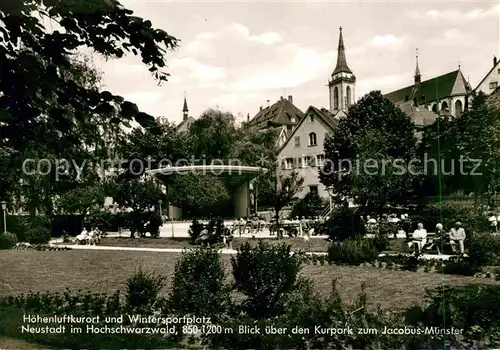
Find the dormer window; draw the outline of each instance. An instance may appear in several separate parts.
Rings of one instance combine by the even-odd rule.
[[[295,117],[291,117],[291,122],[293,123],[297,122],[296,121]]]
[[[314,116],[311,114],[309,117],[310,122],[313,122],[314,120]]]
[[[409,97],[407,94],[405,97],[405,102],[408,102],[409,101]]]

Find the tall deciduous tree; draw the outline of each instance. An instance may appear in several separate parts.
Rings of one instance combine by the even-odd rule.
[[[428,182],[434,185],[435,194],[439,191],[444,195],[460,191],[467,192],[474,192],[476,205],[481,204],[482,194],[488,193],[491,200],[495,198],[500,179],[500,111],[488,106],[484,97],[480,94],[474,99],[470,109],[458,117],[448,120],[441,118],[425,131],[422,146],[420,150],[421,156],[432,155],[441,159],[436,170],[427,175]]]
[[[88,158],[84,152],[91,145],[94,149],[101,139],[94,137],[103,132],[101,126],[112,124],[118,125],[133,120],[144,126],[155,128],[154,118],[139,111],[136,105],[108,91],[102,91],[92,76],[84,73],[88,65],[75,65],[75,54],[81,47],[90,47],[96,53],[109,58],[122,58],[127,51],[139,56],[158,82],[166,81],[168,74],[161,71],[166,65],[164,54],[177,46],[177,40],[162,30],[153,28],[151,22],[138,17],[115,0],[8,0],[0,2],[0,97],[0,150],[10,149],[24,156],[20,158],[10,157],[9,162],[15,161],[19,170],[28,153],[35,159],[63,157],[70,160],[75,154],[82,158]],[[44,191],[35,194],[41,199],[32,205],[39,206],[43,202],[49,206],[56,182],[35,176],[30,183],[26,178],[22,185],[34,190],[38,187]],[[2,183],[2,196],[12,196],[12,186]],[[48,30],[41,21],[52,21],[58,25],[58,30]]]
[[[415,175],[420,171],[420,167],[416,166],[410,169],[411,161],[415,156],[416,139],[414,133],[414,125],[409,117],[387,99],[383,97],[380,91],[374,91],[364,96],[357,104],[351,107],[346,118],[341,119],[332,136],[327,139],[324,146],[325,150],[326,163],[320,174],[320,180],[325,186],[333,188],[340,198],[353,198],[355,202],[370,210],[380,211],[386,204],[407,202],[411,197],[412,185]]]

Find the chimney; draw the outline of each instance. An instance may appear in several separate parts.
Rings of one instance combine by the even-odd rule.
[[[497,63],[497,58],[495,55],[493,58],[493,63],[495,67]]]
[[[293,104],[293,99],[292,95],[289,95],[288,97],[288,101]]]
[[[283,96],[282,97],[281,95],[280,100],[283,100]]]
[[[264,106],[260,106],[260,111],[262,111],[263,107]]]
[[[247,122],[251,121],[250,120],[250,116],[248,112],[247,117]]]

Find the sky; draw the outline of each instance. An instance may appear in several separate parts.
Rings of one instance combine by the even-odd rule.
[[[196,118],[209,108],[217,108],[233,113],[240,122],[256,114],[260,107],[276,102],[282,96],[292,95],[294,104],[304,112],[309,105],[329,108],[327,84],[336,62],[339,28],[343,28],[347,62],[357,79],[355,94],[356,99],[375,89],[385,93],[413,84],[416,48],[419,52],[419,65],[423,80],[455,70],[459,67],[474,88],[492,67],[494,54],[500,58],[500,4],[498,0],[486,2],[472,1],[460,3],[449,1],[436,2],[420,1],[323,1],[293,2],[289,1],[257,2],[226,1],[222,2],[196,1],[122,0],[122,4],[134,11],[134,15],[150,20],[155,28],[161,28],[180,40],[180,46],[174,51],[167,54],[169,81],[159,87],[139,57],[131,55],[121,59],[106,61],[96,56],[93,61],[104,74],[103,81],[105,88],[136,103],[142,111],[177,123],[182,120],[183,97],[187,96],[189,115]]]

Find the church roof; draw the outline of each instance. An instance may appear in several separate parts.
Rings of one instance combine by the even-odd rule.
[[[195,120],[195,118],[191,116],[189,116],[189,117],[182,121],[177,127],[177,131],[180,132],[184,132],[188,131],[190,126]]]
[[[190,111],[188,109],[186,97],[184,99],[183,110],[181,111],[186,112]]]
[[[263,127],[272,126],[290,125],[294,125],[298,123],[304,114],[301,110],[296,107],[292,102],[285,98],[281,97],[277,102],[272,105],[261,110],[250,120],[249,125],[254,126],[259,125]],[[294,117],[295,121],[292,121]]]
[[[352,72],[348,66],[346,61],[345,50],[345,49],[342,32],[342,27],[340,27],[339,41],[338,48],[337,61],[336,66],[332,74],[333,75],[343,72],[347,73],[352,74]]]
[[[438,115],[424,107],[425,106],[415,106],[413,101],[409,101],[399,104],[398,106],[402,111],[410,117],[417,128],[420,128],[434,123],[438,116]]]
[[[458,94],[466,94],[470,92],[470,87],[460,70],[458,70],[424,81],[416,85],[412,85],[383,95],[394,103],[396,103],[417,98],[419,104],[425,101],[434,101]]]

